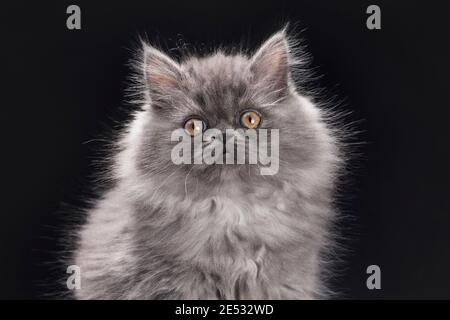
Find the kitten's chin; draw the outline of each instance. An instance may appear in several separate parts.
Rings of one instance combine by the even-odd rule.
[[[188,193],[190,197],[206,198],[207,197],[221,195],[227,195],[245,192],[251,192],[255,187],[264,185],[270,181],[270,179],[261,175],[259,166],[255,165],[241,164],[215,164],[211,165],[198,165],[186,167],[179,175],[169,174],[159,178],[156,183],[153,179],[152,184],[158,193],[167,194],[178,194],[182,196]]]
[[[259,167],[255,165],[242,165],[236,164],[238,165],[222,165],[222,168],[220,170],[219,180],[222,185],[228,185],[226,186],[235,185],[233,186],[242,185],[247,186],[257,182],[261,180],[261,176]]]

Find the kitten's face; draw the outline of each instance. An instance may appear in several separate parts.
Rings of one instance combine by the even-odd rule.
[[[289,80],[289,47],[283,32],[276,34],[265,43],[253,57],[249,58],[241,55],[229,56],[220,53],[204,58],[192,58],[178,64],[154,48],[146,47],[144,69],[148,96],[151,100],[144,134],[140,143],[140,152],[138,158],[138,167],[143,177],[161,181],[169,179],[173,182],[179,181],[180,185],[195,184],[196,188],[205,186],[205,190],[211,190],[228,182],[245,187],[261,183],[279,184],[282,179],[287,179],[297,170],[307,170],[320,155],[316,141],[317,119],[303,108]],[[271,153],[271,129],[279,129],[279,170],[274,176],[261,176],[260,164],[174,164],[171,158],[171,152],[178,141],[171,141],[172,131],[189,127],[191,119],[195,119],[195,124],[200,124],[200,129],[217,129],[225,133],[225,129],[237,129],[246,130],[253,125],[258,137],[260,129],[268,129],[269,142],[267,146]],[[245,151],[247,160],[249,149],[247,145]]]

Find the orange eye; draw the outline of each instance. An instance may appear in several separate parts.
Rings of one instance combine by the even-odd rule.
[[[240,119],[241,125],[249,129],[252,129],[257,128],[261,121],[261,118],[259,114],[254,111],[247,111],[242,114]]]
[[[194,118],[190,118],[192,119],[187,120],[184,126],[185,131],[191,136],[195,136],[200,133],[202,133],[205,128],[205,124],[202,120]]]

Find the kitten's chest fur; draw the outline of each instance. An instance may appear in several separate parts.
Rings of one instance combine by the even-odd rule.
[[[293,189],[284,187],[272,191],[251,193],[219,194],[194,200],[188,197],[180,198],[167,194],[159,204],[153,200],[150,206],[139,205],[129,197],[124,189],[114,189],[104,197],[91,212],[89,223],[80,231],[80,240],[75,262],[82,270],[82,289],[75,292],[79,298],[142,299],[289,299],[314,298],[323,293],[319,276],[319,251],[325,244],[329,207],[316,199],[303,198]]]
[[[167,217],[173,217],[159,230],[153,226],[142,230],[146,239],[140,244],[151,252],[147,257],[152,259],[161,254],[168,256],[164,266],[158,264],[156,268],[167,268],[180,273],[169,281],[182,282],[189,292],[181,293],[189,297],[239,299],[248,298],[285,298],[312,297],[312,293],[306,294],[302,291],[310,289],[316,281],[316,266],[318,254],[316,238],[311,233],[313,221],[308,221],[308,215],[299,211],[299,200],[291,193],[282,190],[278,191],[246,194],[238,193],[206,197],[200,201],[188,201],[170,202],[162,212]],[[152,266],[147,273],[152,277],[154,262],[149,260],[142,264]]]

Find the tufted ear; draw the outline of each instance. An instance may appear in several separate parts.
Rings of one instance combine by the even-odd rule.
[[[157,49],[146,44],[143,44],[144,64],[144,76],[146,85],[147,85],[152,99],[156,100],[169,94],[174,90],[179,89],[180,81],[182,76],[182,72],[179,64],[168,56]]]
[[[265,41],[259,49],[253,56],[250,63],[250,69],[256,80],[271,89],[282,94],[288,89],[289,63],[289,44],[286,35],[285,29],[272,35],[266,42]]]

